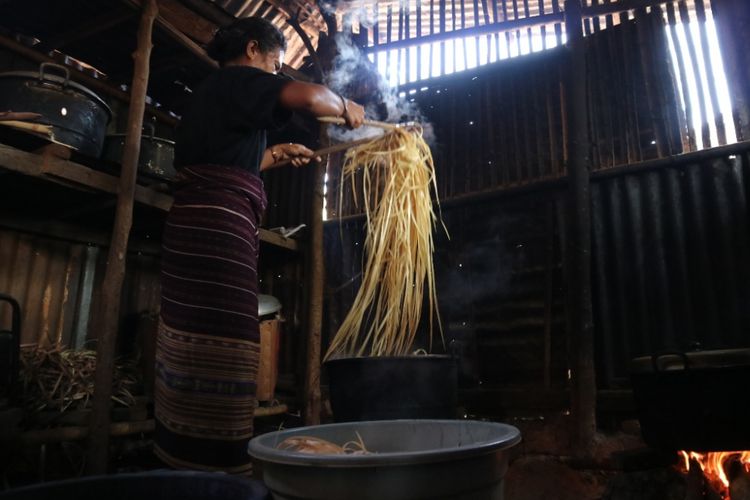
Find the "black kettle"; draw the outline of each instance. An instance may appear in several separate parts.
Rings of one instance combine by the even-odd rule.
[[[0,329],[0,400],[5,399],[10,399],[15,391],[19,373],[19,367],[21,332],[21,311],[19,303],[11,296],[0,293],[0,306],[4,303],[8,303],[11,307],[12,311],[11,330],[4,330]]]

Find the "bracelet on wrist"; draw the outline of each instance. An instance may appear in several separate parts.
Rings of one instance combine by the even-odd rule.
[[[343,111],[341,115],[343,117],[345,117],[348,111],[347,99],[340,94],[338,94],[338,95],[342,102],[343,106]]]
[[[276,152],[273,148],[269,148],[273,161],[276,162],[278,161],[278,156]]]

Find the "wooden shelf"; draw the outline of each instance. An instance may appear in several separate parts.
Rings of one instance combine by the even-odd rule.
[[[86,439],[89,434],[89,428],[85,426],[63,426],[52,428],[27,431],[15,437],[24,445],[36,445],[48,443],[75,441]],[[110,436],[122,436],[153,432],[155,428],[155,421],[151,419],[137,421],[115,422],[110,424]],[[256,408],[254,414],[255,418],[269,417],[283,414],[288,411],[287,405],[281,404],[276,406]]]
[[[75,162],[52,156],[27,152],[4,144],[0,144],[0,168],[10,171],[60,184],[82,190],[104,192],[116,195],[119,184],[118,177],[98,171]],[[135,202],[167,212],[173,203],[173,197],[154,188],[137,185],[135,191]],[[261,228],[259,232],[261,241],[271,245],[293,251],[299,251],[299,246],[297,240],[284,237],[276,233]]]

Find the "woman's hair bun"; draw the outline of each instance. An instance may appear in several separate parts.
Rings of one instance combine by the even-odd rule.
[[[278,48],[286,50],[286,40],[280,30],[270,22],[260,17],[249,17],[236,20],[232,24],[218,29],[206,48],[207,54],[222,66],[228,62],[242,55],[245,51],[248,43],[252,40],[256,41],[261,52],[266,52]]]

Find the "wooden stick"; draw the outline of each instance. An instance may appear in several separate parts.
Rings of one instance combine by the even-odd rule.
[[[20,130],[38,133],[46,135],[52,137],[52,127],[49,125],[40,124],[36,123],[30,123],[22,121],[12,120],[4,120],[0,118],[0,124],[5,126]]]
[[[370,120],[364,120],[363,124],[367,126],[378,127],[387,130],[392,130],[406,126],[401,124],[395,124],[378,121]],[[320,122],[339,125],[343,125],[346,123],[344,118],[338,117],[332,117],[319,117],[318,119]]]
[[[101,296],[97,350],[97,363],[95,375],[95,387],[88,448],[87,473],[92,474],[102,474],[106,472],[109,458],[110,418],[110,403],[112,388],[112,370],[114,358],[122,288],[125,272],[125,260],[132,221],[138,157],[140,152],[141,134],[145,109],[154,22],[158,15],[157,0],[145,0],[137,35],[137,46],[134,56],[134,71],[132,83],[127,133],[122,160],[122,169],[114,224]]]
[[[314,156],[323,156],[348,149],[352,147],[370,142],[378,138],[379,137],[371,137],[369,138],[361,139],[342,143],[327,147],[314,151]],[[272,164],[264,170],[275,168],[287,165],[291,163],[291,159],[284,159],[286,160],[281,160]]]
[[[0,121],[26,120],[30,120],[37,119],[42,117],[42,115],[38,113],[28,112],[21,112],[5,111],[0,113]]]

